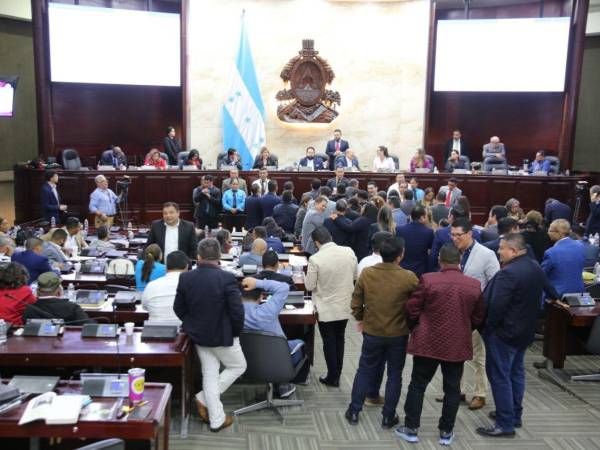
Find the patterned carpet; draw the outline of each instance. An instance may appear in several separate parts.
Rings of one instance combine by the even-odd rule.
[[[299,386],[293,397],[305,400],[304,406],[284,409],[287,424],[283,427],[272,411],[255,412],[238,417],[232,427],[217,434],[210,433],[206,425],[201,424],[195,414],[191,418],[188,439],[179,439],[179,421],[172,420],[170,448],[174,450],[221,449],[282,450],[331,450],[364,449],[375,450],[409,448],[416,449],[439,449],[437,423],[442,406],[433,399],[441,393],[441,376],[439,371],[426,394],[418,444],[409,444],[395,438],[393,432],[381,429],[381,414],[378,408],[367,408],[361,413],[359,426],[348,426],[344,417],[358,360],[362,339],[351,322],[347,329],[346,351],[341,388],[328,388],[318,382],[318,376],[323,373],[325,365],[322,353],[320,338],[317,333],[315,364],[309,386]],[[600,383],[571,383],[562,375],[552,374],[560,386],[541,378],[532,366],[533,361],[541,360],[541,343],[536,342],[526,355],[527,389],[524,404],[524,428],[518,429],[516,439],[486,439],[475,434],[475,427],[488,424],[487,413],[493,409],[491,393],[486,408],[473,412],[461,405],[455,427],[456,439],[451,448],[458,449],[494,448],[499,449],[572,449],[585,450],[600,449]],[[226,410],[230,411],[252,402],[262,388],[248,385],[234,385],[223,397]],[[568,358],[565,371],[592,371],[600,367],[600,358],[590,357]],[[410,376],[412,364],[409,356],[404,370],[402,395],[398,409],[401,419],[406,390]],[[467,366],[466,372],[470,379],[472,372]]]

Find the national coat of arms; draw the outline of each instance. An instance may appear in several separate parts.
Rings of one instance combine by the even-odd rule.
[[[305,38],[302,42],[302,50],[283,67],[280,76],[285,83],[289,85],[289,89],[280,90],[275,97],[279,103],[277,110],[278,117],[281,121],[293,123],[330,123],[337,117],[338,113],[335,109],[341,102],[340,93],[325,88],[333,81],[335,74],[326,60],[318,56],[318,52],[314,50],[314,40]]]

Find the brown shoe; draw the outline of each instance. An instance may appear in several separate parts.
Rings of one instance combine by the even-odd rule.
[[[440,396],[435,398],[435,401],[441,403],[444,401],[444,396]],[[460,401],[462,402],[466,402],[466,394],[461,394],[460,397]]]
[[[371,398],[367,397],[364,402],[364,406],[380,406],[384,405],[385,401],[385,398],[380,395],[376,396],[378,397]]]
[[[469,410],[476,410],[480,409],[485,406],[486,402],[485,397],[476,396],[474,397],[473,397],[469,405]]]
[[[210,428],[210,431],[215,433],[232,425],[234,420],[233,416],[226,416],[226,417],[223,423],[220,427],[216,428]]]
[[[201,420],[205,423],[209,423],[209,415],[207,407],[200,402],[197,398],[194,398],[199,416]]]

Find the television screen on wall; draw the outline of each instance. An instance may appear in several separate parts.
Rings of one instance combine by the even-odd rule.
[[[476,20],[441,20],[437,22],[434,87],[434,91],[497,92],[564,92],[569,39],[570,17],[551,18],[504,19]]]
[[[0,116],[9,117],[13,116],[14,112],[14,97],[16,86],[16,78],[4,78],[0,77]]]
[[[49,27],[51,81],[56,82],[137,85],[166,86],[180,86],[180,15],[178,14],[96,7],[79,6],[55,3],[49,3],[48,15]]]

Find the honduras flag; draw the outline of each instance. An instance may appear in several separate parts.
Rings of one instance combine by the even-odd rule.
[[[266,144],[264,117],[264,108],[257,80],[243,16],[242,14],[241,33],[236,61],[228,93],[223,110],[223,141],[224,151],[230,148],[236,149],[241,156],[243,169],[251,169],[255,158],[260,148]]]

